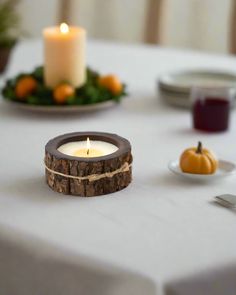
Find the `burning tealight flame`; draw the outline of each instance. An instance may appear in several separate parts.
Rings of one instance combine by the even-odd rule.
[[[87,137],[87,155],[89,155],[89,150],[90,152],[91,145],[89,137]]]
[[[65,34],[69,32],[69,26],[65,23],[61,23],[60,28],[60,32],[63,34]]]

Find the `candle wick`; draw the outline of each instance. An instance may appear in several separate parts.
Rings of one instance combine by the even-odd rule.
[[[89,155],[89,149],[87,149],[87,155]]]

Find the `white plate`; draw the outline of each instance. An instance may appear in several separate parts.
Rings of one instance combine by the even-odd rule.
[[[173,161],[169,162],[168,166],[169,170],[178,175],[194,180],[209,181],[214,180],[228,176],[231,176],[235,174],[236,172],[236,166],[234,163],[223,160],[219,160],[219,166],[216,172],[216,173],[208,175],[196,174],[185,173],[180,169],[178,160]]]
[[[189,88],[189,92],[184,92],[175,90],[170,90],[166,88],[161,86],[161,84],[159,84],[159,93],[160,95],[163,100],[164,101],[171,105],[183,108],[191,108],[190,90]],[[236,103],[232,103],[230,107],[235,108]],[[235,81],[235,89],[236,87],[236,80]],[[235,78],[236,79],[236,75]]]
[[[53,105],[49,106],[41,105],[34,105],[17,102],[4,99],[4,102],[11,107],[22,110],[29,111],[47,113],[62,113],[89,112],[96,111],[108,108],[115,106],[118,103],[114,101],[107,101],[99,103],[87,105],[65,105],[59,106]]]
[[[165,91],[160,89],[159,93],[162,100],[167,103],[174,106],[184,108],[189,108],[191,107],[191,103],[190,100],[189,95],[179,93],[175,92],[170,93],[172,92]]]
[[[236,87],[236,74],[228,72],[224,72],[213,70],[203,70],[197,71],[181,71],[168,74],[161,76],[159,80],[159,84],[160,88],[170,91],[175,91],[185,93],[189,93],[192,86],[196,86],[209,87]]]

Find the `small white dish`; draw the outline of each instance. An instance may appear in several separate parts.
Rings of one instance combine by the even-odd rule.
[[[210,181],[215,180],[236,174],[236,165],[232,162],[227,161],[223,160],[219,160],[219,165],[217,171],[213,174],[206,175],[200,174],[183,173],[181,169],[180,168],[178,159],[174,161],[170,161],[168,165],[169,170],[175,174],[180,176],[194,180],[206,181]]]

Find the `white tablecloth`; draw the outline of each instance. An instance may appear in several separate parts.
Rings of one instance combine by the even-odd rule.
[[[1,101],[0,108],[0,160],[1,166],[0,191],[0,295],[90,295],[99,294],[110,295],[139,294],[152,295],[156,294],[179,295],[236,295],[236,212],[216,205],[212,202],[215,195],[236,192],[236,176],[221,181],[200,184],[186,181],[171,174],[167,168],[168,161],[177,158],[185,147],[195,145],[199,139],[207,146],[213,148],[220,158],[236,161],[236,117],[233,111],[230,131],[222,134],[206,134],[191,130],[190,112],[165,106],[156,95],[156,78],[163,72],[185,68],[217,68],[236,72],[236,61],[235,57],[215,56],[193,52],[143,46],[133,46],[94,42],[88,42],[88,64],[103,73],[116,73],[127,83],[130,96],[118,106],[106,111],[91,114],[61,115],[38,114],[17,111],[9,108]],[[43,165],[44,147],[48,140],[60,134],[87,130],[102,131],[116,133],[130,140],[134,156],[133,171],[133,182],[127,189],[110,195],[92,198],[81,198],[59,195],[50,190],[44,182],[44,169]],[[21,71],[28,71],[42,62],[42,44],[38,40],[19,44],[16,49],[6,76],[10,77]]]

